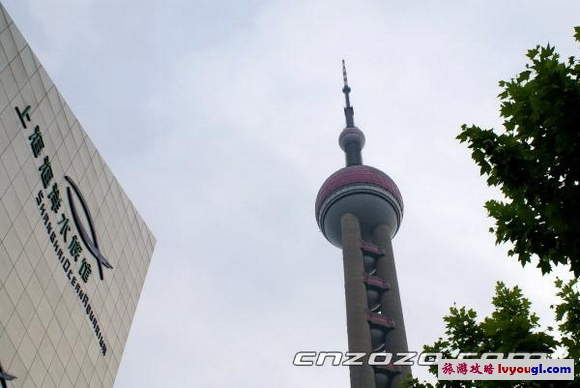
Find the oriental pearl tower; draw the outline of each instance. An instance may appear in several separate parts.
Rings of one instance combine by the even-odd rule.
[[[350,378],[351,388],[399,388],[401,380],[411,372],[410,366],[393,366],[397,353],[408,352],[407,341],[391,240],[398,231],[403,215],[403,202],[398,187],[388,175],[377,169],[363,164],[361,151],[365,143],[365,137],[362,131],[354,125],[354,112],[349,96],[351,90],[348,84],[345,66],[343,59],[343,71],[346,126],[339,135],[339,144],[346,157],[346,166],[333,173],[322,185],[316,198],[315,213],[319,228],[329,242],[342,250],[345,286],[348,346],[348,352],[365,353],[363,365],[350,365]],[[369,354],[383,352],[394,355],[390,361],[388,355],[375,359],[380,365],[369,365]]]

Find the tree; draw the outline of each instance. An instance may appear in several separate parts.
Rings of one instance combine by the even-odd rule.
[[[540,328],[538,316],[530,311],[530,301],[524,297],[519,287],[509,288],[499,281],[496,285],[496,293],[492,301],[495,311],[489,316],[478,322],[476,312],[472,309],[450,307],[450,314],[443,318],[446,323],[445,339],[441,338],[432,345],[425,346],[423,352],[441,353],[444,358],[455,358],[458,352],[469,352],[479,354],[490,352],[502,353],[519,352],[533,352],[552,353],[560,343],[553,336]],[[504,381],[490,380],[468,381],[439,381],[434,385],[415,379],[407,382],[407,387],[420,388],[460,388],[464,387],[483,388],[510,387],[516,388],[541,387],[566,387],[566,382],[558,381]],[[437,366],[433,366],[429,368],[432,374],[437,375]]]
[[[559,290],[557,294],[562,303],[551,307],[555,310],[555,320],[559,323],[558,327],[561,336],[560,345],[567,353],[564,358],[575,359],[575,378],[580,380],[580,293],[577,286],[578,284],[578,279],[573,279],[566,283],[557,278],[555,285]]]
[[[472,158],[480,168],[481,174],[486,176],[488,185],[499,186],[507,201],[490,200],[485,205],[490,216],[496,220],[495,228],[491,228],[498,242],[511,242],[514,246],[507,254],[517,256],[522,265],[528,263],[534,253],[539,259],[538,267],[545,273],[551,272],[554,264],[569,264],[576,277],[580,276],[580,170],[580,62],[573,57],[562,62],[558,53],[549,45],[528,50],[529,63],[524,71],[509,81],[500,81],[501,116],[504,120],[505,132],[498,134],[492,129],[463,125],[458,139],[472,149]],[[580,43],[580,27],[575,27],[575,39]]]
[[[446,338],[424,347],[424,351],[441,353],[450,358],[460,351],[477,353],[530,351],[551,352],[559,348],[566,358],[575,359],[575,379],[580,379],[580,294],[577,289],[577,279],[580,275],[580,62],[573,57],[562,62],[559,55],[549,43],[546,47],[537,46],[528,52],[529,63],[524,71],[509,81],[500,81],[501,116],[504,120],[504,130],[500,133],[490,129],[464,125],[458,139],[472,149],[472,157],[487,180],[488,185],[499,187],[506,201],[490,200],[485,203],[489,215],[495,220],[495,227],[489,230],[496,235],[496,243],[509,242],[513,244],[507,255],[516,256],[522,265],[530,262],[533,255],[538,257],[537,267],[545,274],[551,272],[555,265],[561,264],[569,266],[575,278],[566,283],[558,278],[555,283],[560,303],[553,306],[559,332],[554,335],[539,330],[538,316],[530,311],[530,304],[517,286],[511,289],[498,281],[493,302],[496,311],[478,323],[476,312],[472,309],[451,307],[450,314],[444,317],[446,324]],[[435,385],[414,380],[407,382],[406,386],[415,388],[506,387],[575,387],[575,381],[440,381]],[[575,27],[575,39],[580,43],[580,27]],[[429,372],[436,374],[436,369],[432,367]]]

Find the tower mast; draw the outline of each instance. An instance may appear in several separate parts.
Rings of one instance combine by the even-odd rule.
[[[354,127],[354,112],[353,108],[350,104],[349,94],[351,90],[348,84],[347,74],[346,70],[345,61],[343,58],[342,62],[343,80],[343,88],[342,90],[345,96],[345,107],[344,109],[346,121],[346,127],[349,128]]]

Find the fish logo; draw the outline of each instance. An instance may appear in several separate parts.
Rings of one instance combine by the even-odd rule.
[[[99,272],[100,279],[103,280],[103,266],[109,269],[113,269],[113,267],[100,250],[97,235],[94,226],[93,219],[85,199],[77,185],[69,176],[65,176],[66,181],[71,185],[67,189],[67,196],[73,219],[76,227],[80,235],[81,239],[87,248],[96,259]],[[80,204],[80,210],[83,212],[88,224],[88,231],[82,221],[76,204],[77,200]]]

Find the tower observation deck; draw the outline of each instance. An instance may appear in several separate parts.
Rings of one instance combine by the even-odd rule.
[[[403,215],[403,201],[397,185],[388,175],[377,169],[363,164],[361,152],[366,140],[362,131],[354,125],[354,110],[350,103],[350,89],[343,59],[343,70],[346,126],[339,135],[339,144],[346,157],[346,166],[333,173],[321,186],[315,204],[315,214],[319,228],[330,243],[342,249],[345,285],[348,343],[348,352],[366,353],[363,365],[350,367],[351,388],[398,388],[403,377],[411,373],[410,367],[393,366],[397,353],[408,352],[407,342],[391,240],[398,231]],[[389,365],[372,366],[368,364],[368,354],[382,352],[393,355]],[[386,359],[380,357],[381,364]]]

